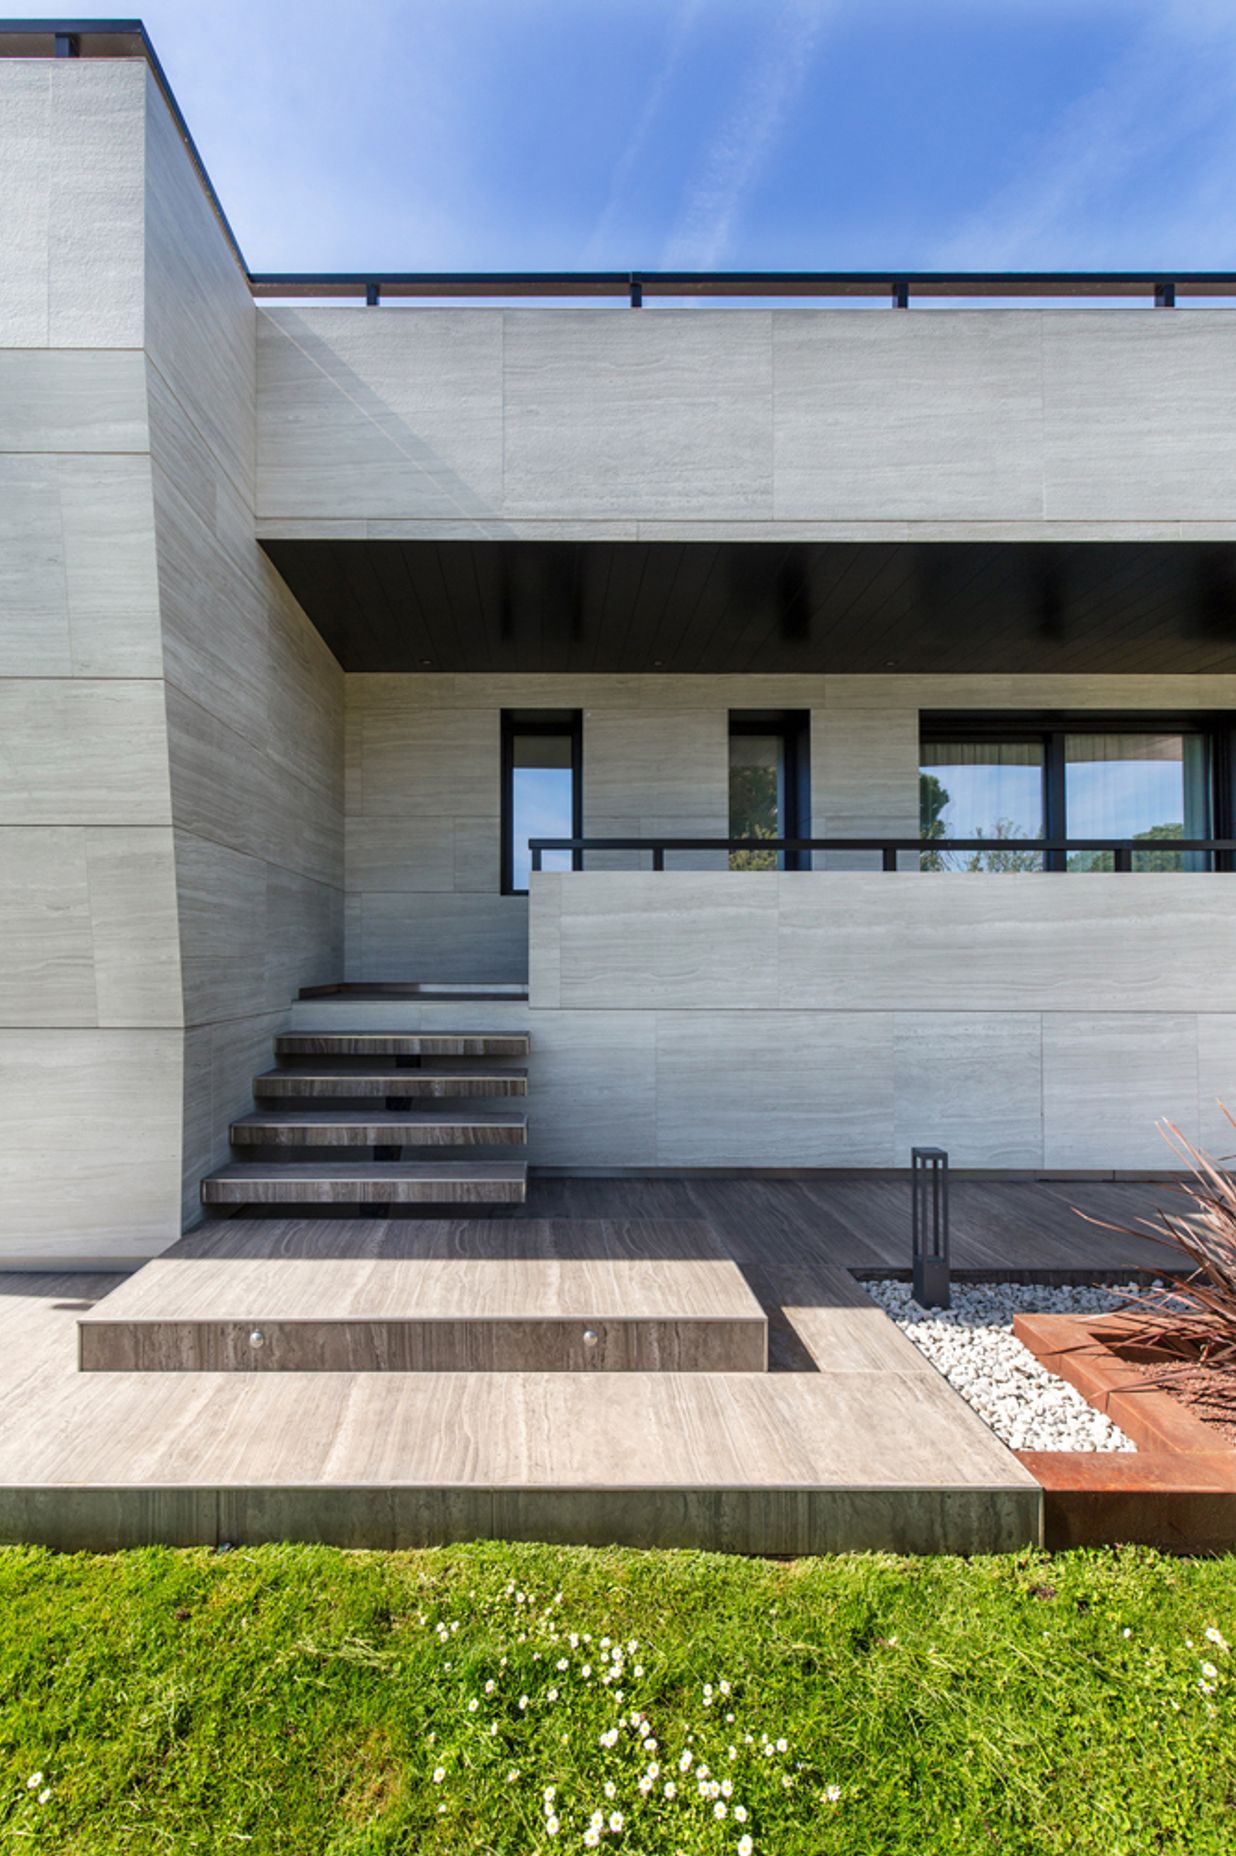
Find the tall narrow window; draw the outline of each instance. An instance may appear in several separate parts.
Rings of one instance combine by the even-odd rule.
[[[927,740],[921,749],[920,776],[921,837],[929,839],[969,839],[989,842],[991,848],[965,852],[922,852],[923,869],[1014,871],[1042,869],[1042,854],[1018,849],[1018,841],[1045,837],[1045,752],[1042,740]]]
[[[764,839],[795,838],[809,835],[808,734],[809,719],[806,712],[757,713],[731,712],[729,728],[729,835],[733,838]],[[803,861],[798,854],[758,849],[730,852],[731,869],[799,869]]]
[[[582,719],[579,711],[502,712],[502,891],[509,894],[527,893],[531,870],[530,840],[536,838],[574,838],[582,834]],[[546,851],[542,857],[542,870],[562,871],[580,867],[580,852]]]

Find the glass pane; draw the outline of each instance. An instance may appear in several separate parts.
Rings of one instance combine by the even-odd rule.
[[[512,742],[512,888],[527,889],[531,870],[529,839],[549,837],[566,838],[573,836],[573,799],[572,742],[570,736],[542,735],[516,735]],[[543,871],[568,871],[572,866],[570,851],[546,851],[541,858]]]
[[[1156,846],[1184,837],[1209,836],[1208,774],[1205,737],[1153,732],[1115,734],[1070,735],[1066,737],[1066,819],[1069,838],[1135,838]],[[1170,870],[1206,868],[1206,855],[1155,848],[1134,854],[1133,869]],[[1088,871],[1111,870],[1114,860],[1109,852],[1070,852],[1068,869]]]
[[[1017,849],[1017,840],[1041,838],[1044,834],[1044,751],[1041,742],[925,742],[920,754],[920,833],[923,838],[991,840],[993,849],[968,852],[922,852],[922,869],[1021,872],[1042,869],[1042,854]]]
[[[784,799],[784,758],[782,737],[774,733],[763,735],[733,733],[729,745],[729,791],[730,837],[774,839],[783,835]],[[730,869],[776,869],[781,861],[779,852],[733,851],[729,859]]]

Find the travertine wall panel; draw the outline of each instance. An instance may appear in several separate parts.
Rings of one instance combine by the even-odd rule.
[[[144,344],[153,371],[175,399],[186,428],[243,499],[252,525],[255,459],[255,311],[241,271],[186,154],[182,139],[155,84],[146,90],[146,119]]]
[[[912,1145],[940,1145],[949,1151],[954,1164],[1036,1170],[1044,1165],[1042,1061],[1043,1018],[1036,1012],[954,1013],[928,1009],[895,1013],[895,1120],[892,1143],[896,1164],[905,1165]]]
[[[145,364],[140,350],[81,349],[0,349],[0,451],[43,453],[143,453],[148,448],[145,391]]]
[[[0,62],[0,158],[6,182],[0,208],[5,261],[0,270],[0,974],[0,1261],[136,1259],[174,1239],[179,1229],[180,968],[142,323],[144,139],[147,72],[142,64]]]
[[[114,823],[153,824],[171,822],[162,686],[155,680],[14,678],[0,680],[0,824]]]
[[[1046,314],[1042,321],[1044,488],[1044,515],[1094,520],[1178,520],[1193,525],[1227,520],[1236,468],[1236,359],[1224,310],[1175,317],[1138,313],[1104,316],[1092,324],[1088,315],[1068,315],[1061,324]]]
[[[1158,1168],[1172,1161],[1155,1124],[1163,1117],[1178,1125],[1191,1141],[1198,1138],[1198,1035],[1196,1015],[1144,1011],[1133,1013],[1046,1014],[1043,1020],[1043,1099],[1045,1151],[1050,1165],[1066,1168],[1092,1166],[1101,1152],[1104,1164],[1116,1167]]]
[[[140,348],[143,341],[142,280],[144,149],[147,71],[141,62],[84,61],[67,77],[57,62],[7,60],[2,89],[7,184],[0,195],[0,248],[5,252],[5,279],[0,294],[0,346],[16,348]]]
[[[92,1258],[100,1268],[130,1266],[166,1247],[179,1227],[182,1033],[172,1029],[0,1029],[0,1189],[4,1265],[73,1266]]]
[[[1161,1169],[1171,1161],[1154,1125],[1161,1116],[1226,1152],[1216,1096],[1236,1102],[1236,1000],[1225,996],[1235,931],[1222,877],[1179,875],[1028,876],[828,873],[543,875],[532,897],[530,1017],[534,1071],[543,1041],[552,1051],[590,1016],[653,1018],[656,1055],[655,1136],[634,1166],[905,1166],[911,1144],[939,1143],[961,1167],[1066,1170]],[[609,1164],[606,1134],[585,1117],[576,1140],[560,1129],[554,1138],[555,1164]],[[588,1088],[587,1038],[579,1037],[575,1085]],[[597,1038],[597,1080],[614,1033]],[[699,954],[709,922],[714,931],[706,960]]]
[[[1123,884],[1110,875],[1073,873],[1061,878],[961,873],[771,872],[682,873],[668,872],[547,876],[543,887],[561,890],[552,912],[560,953],[560,1000],[564,1005],[594,1002],[603,988],[612,1008],[674,1003],[715,1011],[733,1001],[740,1009],[1003,1011],[1159,1011],[1236,1010],[1236,920],[1222,879],[1190,873],[1138,873]]]
[[[270,1033],[300,986],[336,979],[343,963],[342,673],[253,539],[255,311],[246,285],[158,95],[152,92],[147,124],[146,313],[156,547],[163,642],[185,1024],[191,1027],[185,1077],[183,1180],[186,1216],[191,1218],[204,1155],[217,1162],[228,1121],[251,1105],[251,1073],[268,1060]]]
[[[1103,874],[1069,873],[1060,880],[1037,873],[992,875],[956,872],[837,873],[782,875],[778,950],[782,1001],[835,1010],[848,1006],[911,1010],[927,1002],[936,1010],[997,1011],[1008,1009],[1197,1011],[1207,1001],[1216,1011],[1236,1006],[1236,919],[1222,878],[1191,873],[1137,873],[1125,884]],[[563,948],[568,947],[564,897]]]
[[[661,1010],[656,1013],[656,1161],[663,1166],[889,1166],[895,1163],[893,1119],[893,1014],[865,1012],[721,1011]]]
[[[250,1099],[234,1050],[264,1045],[301,983],[338,977],[342,958],[342,673],[253,540],[255,307],[156,84],[142,61],[0,61],[0,152],[7,180],[0,213],[0,633],[0,1117],[7,1131],[0,1177],[0,1248],[5,1259],[120,1260],[145,1256],[178,1236],[203,1163],[219,1160],[219,1128]]]
[[[1199,1139],[1206,1152],[1230,1162],[1236,1150],[1236,1129],[1226,1110],[1236,1117],[1236,1015],[1204,1013],[1198,1018],[1198,1061]]]
[[[97,996],[84,830],[74,827],[0,828],[0,943],[6,955],[0,971],[0,1023],[7,1025],[81,1026],[97,1024]]]
[[[806,539],[970,539],[1230,537],[1236,477],[1236,374],[1226,310],[978,310],[894,315],[808,308],[711,310],[405,309],[391,305],[261,310],[258,367],[258,517],[264,535]]]
[[[1041,315],[986,312],[891,318],[842,312],[779,313],[773,318],[775,514],[787,524],[826,514],[835,519],[931,520],[1035,520],[1043,514]]]
[[[259,313],[259,360],[263,397],[257,454],[264,484],[263,509],[294,516],[309,512],[333,519],[353,514],[400,517],[426,512],[444,520],[476,517],[500,504],[502,491],[504,317],[495,311],[408,311],[406,320],[342,313],[342,320],[324,322],[315,309],[277,309]]]
[[[503,314],[503,515],[551,517],[660,517],[672,510],[682,518],[768,519],[773,513],[771,316],[766,312],[691,311],[647,317],[592,311],[557,311],[548,335],[542,311],[513,311]]]

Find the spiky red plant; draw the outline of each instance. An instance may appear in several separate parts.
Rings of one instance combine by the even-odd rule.
[[[1194,1144],[1171,1121],[1160,1121],[1159,1132],[1187,1166],[1189,1177],[1177,1183],[1185,1205],[1176,1209],[1160,1208],[1154,1217],[1138,1221],[1137,1226],[1119,1226],[1081,1212],[1089,1223],[1166,1245],[1181,1257],[1183,1268],[1158,1272],[1164,1286],[1139,1288],[1129,1294],[1126,1307],[1121,1309],[1122,1342],[1179,1363],[1181,1369],[1207,1365],[1236,1369],[1236,1178]],[[1220,1103],[1229,1122],[1236,1128],[1236,1118]]]

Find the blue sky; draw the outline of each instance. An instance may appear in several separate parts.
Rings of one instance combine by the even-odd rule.
[[[253,269],[606,268],[1101,268],[1124,264],[1182,269],[1236,266],[1236,0],[619,0],[296,0],[149,0],[145,22]]]

